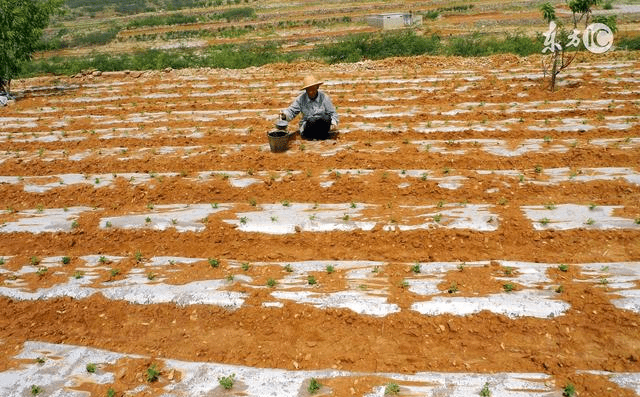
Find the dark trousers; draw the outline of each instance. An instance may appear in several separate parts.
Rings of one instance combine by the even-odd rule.
[[[329,132],[331,124],[331,118],[329,114],[323,113],[325,114],[316,115],[311,117],[307,119],[304,129],[301,134],[304,139],[317,139],[321,140],[329,138]]]

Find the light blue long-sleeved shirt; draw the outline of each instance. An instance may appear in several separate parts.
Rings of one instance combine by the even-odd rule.
[[[303,114],[300,124],[300,130],[303,130],[307,120],[311,117],[319,114],[326,113],[330,115],[332,124],[338,125],[339,118],[335,108],[328,95],[321,91],[319,91],[315,99],[311,100],[305,91],[297,97],[288,108],[283,111],[288,121],[289,121],[296,117],[299,113]]]

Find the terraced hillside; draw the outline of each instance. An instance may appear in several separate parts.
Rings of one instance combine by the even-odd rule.
[[[281,64],[241,70],[199,69],[158,72],[97,73],[76,78],[44,77],[13,82],[19,100],[0,113],[0,366],[0,394],[4,396],[308,396],[560,396],[576,390],[580,396],[633,396],[640,395],[640,61],[634,53],[616,53],[604,56],[582,55],[552,94],[544,87],[538,59],[507,56],[474,59],[422,57],[326,66],[310,63]],[[310,70],[322,78],[342,118],[336,139],[304,142],[296,135],[286,153],[270,153],[267,137],[279,112],[297,95],[303,77]]]
[[[506,33],[526,36],[533,39],[547,30],[548,24],[544,22],[540,9],[542,1],[514,1],[494,0],[452,2],[448,1],[354,1],[350,0],[287,2],[269,0],[225,1],[181,0],[165,1],[161,0],[133,1],[112,0],[98,4],[85,0],[67,0],[64,7],[66,14],[56,17],[46,33],[42,50],[35,55],[36,59],[60,63],[57,57],[82,59],[100,54],[117,57],[152,50],[182,50],[192,57],[226,46],[240,46],[246,51],[261,47],[276,48],[281,52],[298,54],[309,57],[315,47],[338,42],[359,34],[372,34],[380,30],[366,23],[367,16],[383,13],[410,13],[423,19],[422,23],[411,28],[420,36],[438,35],[445,42],[453,38],[478,33],[485,37],[494,36],[503,39]],[[616,45],[620,45],[621,39],[637,37],[640,24],[640,6],[621,1],[608,1],[593,9],[593,16],[616,15]],[[557,4],[559,18],[570,24],[570,12],[564,1]]]

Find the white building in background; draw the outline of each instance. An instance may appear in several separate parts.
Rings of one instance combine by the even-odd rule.
[[[377,14],[366,17],[366,21],[369,25],[383,29],[397,29],[417,25],[422,25],[422,16],[411,13],[387,13],[385,14]]]

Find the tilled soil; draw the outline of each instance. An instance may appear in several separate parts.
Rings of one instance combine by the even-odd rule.
[[[372,373],[459,372],[479,373],[522,372],[551,374],[557,390],[572,382],[581,396],[632,396],[636,393],[601,376],[580,371],[640,372],[639,311],[615,305],[620,292],[640,287],[638,278],[625,287],[607,283],[607,264],[619,262],[630,268],[640,260],[640,183],[634,178],[639,169],[640,62],[633,52],[597,56],[584,54],[562,77],[557,91],[549,92],[540,71],[540,59],[506,56],[473,59],[419,57],[329,66],[310,63],[282,64],[242,70],[197,70],[91,75],[80,78],[44,77],[14,82],[19,101],[2,109],[0,135],[0,185],[0,221],[4,227],[51,209],[89,208],[59,230],[6,232],[0,227],[1,280],[8,289],[35,293],[92,274],[87,286],[100,289],[136,274],[146,275],[150,284],[185,285],[194,281],[229,280],[223,290],[243,294],[242,304],[236,309],[213,304],[137,303],[96,294],[81,298],[66,296],[25,300],[2,292],[0,326],[1,371],[18,367],[15,357],[26,341],[79,345],[156,358],[294,370],[333,369]],[[266,135],[279,113],[298,93],[301,80],[308,71],[319,76],[342,117],[336,139],[312,143],[294,136],[286,153],[270,153]],[[420,314],[413,305],[436,298],[416,292],[412,282],[432,275],[413,267],[439,262],[460,264],[438,276],[436,296],[474,299],[496,294],[506,303],[520,290],[554,291],[551,300],[568,303],[568,309],[556,317],[512,316],[488,310],[470,314]],[[285,264],[307,262],[375,261],[375,273],[360,284],[352,282],[349,270],[336,265],[336,271],[309,270],[317,284],[295,287],[321,296],[342,291],[378,292],[398,311],[371,316],[352,309],[311,304],[272,295],[287,290]],[[250,215],[273,205],[287,211],[298,203],[346,205],[328,231],[315,231],[301,222],[288,234],[248,231],[255,220]],[[576,227],[560,228],[557,219],[531,219],[524,211],[525,206],[558,207],[571,204],[592,208],[591,215]],[[217,210],[194,220],[197,230],[180,229],[182,217],[161,224],[162,205],[209,205]],[[324,380],[333,395],[364,395],[385,382],[384,376]],[[132,390],[149,363],[130,359],[118,363],[113,371],[122,374],[109,386],[118,391]],[[501,261],[524,262],[542,268],[547,280],[532,287],[519,282],[518,268],[506,269]],[[484,204],[491,217],[458,227],[449,210],[467,208]],[[160,256],[196,259],[155,268],[149,261]],[[116,220],[137,215],[150,218],[133,228],[118,227]],[[588,179],[598,170],[621,168],[621,177]],[[41,272],[43,259],[64,256],[70,260]],[[612,205],[619,227],[597,214]],[[108,386],[85,384],[81,389],[103,396]],[[602,276],[594,276],[583,270],[590,264],[602,264]],[[498,140],[509,154],[489,150],[487,140]],[[60,183],[62,175],[78,174],[78,183]],[[87,265],[89,255],[104,257],[96,268]],[[162,384],[156,384],[144,395],[162,395]],[[567,177],[555,182],[553,171],[566,168]],[[241,178],[254,179],[248,186],[235,184]],[[275,226],[285,215],[270,215]],[[512,293],[504,286],[513,276]],[[531,150],[515,152],[534,141]]]

